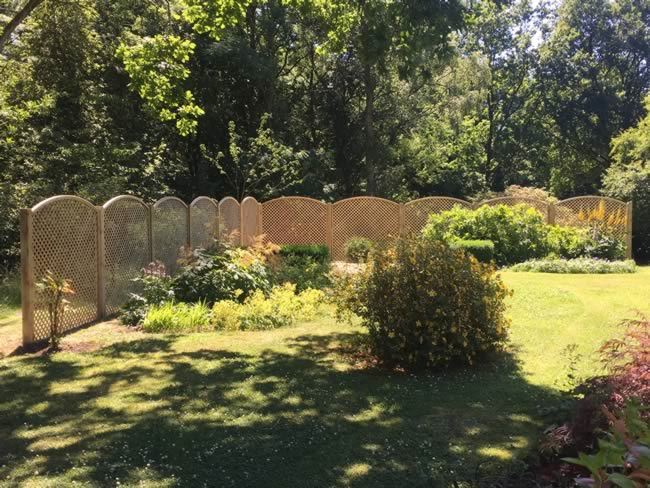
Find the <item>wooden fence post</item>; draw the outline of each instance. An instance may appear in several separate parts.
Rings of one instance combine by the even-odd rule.
[[[244,206],[242,205],[243,201],[243,199],[239,202],[240,218],[240,230],[239,228],[240,234],[240,246],[244,246],[245,239],[244,234],[245,229],[244,228]]]
[[[259,236],[263,234],[263,209],[262,204],[258,202],[257,211],[257,221],[256,232],[257,236]]]
[[[550,225],[555,225],[556,221],[556,206],[554,203],[550,203],[548,207],[547,222]]]
[[[106,314],[106,307],[105,300],[106,296],[105,277],[105,272],[106,268],[105,263],[105,248],[104,225],[104,208],[101,206],[96,206],[97,224],[97,243],[96,247],[97,271],[97,320],[101,320],[105,318]]]
[[[187,216],[186,223],[187,221],[186,230],[186,242],[188,251],[192,250],[191,228],[192,223],[191,222],[191,205],[187,205]]]
[[[23,346],[26,346],[34,342],[35,333],[34,332],[34,300],[35,292],[34,273],[33,250],[33,215],[31,209],[20,209],[21,268],[21,295],[22,317],[22,324]]]
[[[399,203],[399,227],[398,236],[403,236],[404,232],[404,228],[405,206],[403,203]]]
[[[327,245],[329,249],[331,258],[333,255],[333,203],[326,203],[326,235]]]
[[[148,241],[149,263],[154,262],[154,253],[153,230],[153,205],[147,205],[148,210],[147,215],[147,220],[148,230],[147,228],[148,236]]]
[[[633,236],[633,203],[629,201],[626,205],[626,259],[633,259],[633,244],[632,240]]]

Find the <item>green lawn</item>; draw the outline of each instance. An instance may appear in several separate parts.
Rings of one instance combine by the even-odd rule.
[[[26,356],[0,359],[0,484],[32,486],[115,486],[157,486],[370,487],[469,486],[466,482],[530,452],[549,418],[547,413],[563,403],[569,344],[578,343],[583,359],[576,365],[584,375],[596,371],[594,351],[602,341],[616,333],[616,322],[640,309],[650,313],[650,267],[635,275],[556,275],[504,273],[505,280],[515,291],[510,310],[513,321],[511,357],[498,363],[482,365],[474,371],[415,377],[362,369],[349,363],[337,348],[357,339],[363,332],[358,326],[337,324],[331,318],[268,332],[211,333],[174,336],[131,333],[109,322],[70,335],[63,343],[74,349],[98,349],[93,352],[64,352],[48,357]]]

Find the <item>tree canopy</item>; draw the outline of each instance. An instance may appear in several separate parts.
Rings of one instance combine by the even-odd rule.
[[[647,167],[647,119],[643,101],[650,90],[650,0],[564,0],[551,4],[526,0],[462,2],[458,0],[128,0],[30,1],[0,0],[0,26],[5,34],[0,45],[0,207],[6,217],[0,224],[0,256],[7,264],[17,258],[17,210],[55,193],[75,193],[98,202],[123,192],[151,198],[172,194],[186,199],[199,195],[269,198],[295,193],[325,200],[370,193],[398,200],[440,194],[469,198],[501,191],[513,184],[545,188],[559,198],[588,193],[625,194],[618,184]]]

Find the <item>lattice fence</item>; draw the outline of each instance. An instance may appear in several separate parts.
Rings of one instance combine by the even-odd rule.
[[[109,201],[103,206],[104,236],[104,270],[105,312],[109,315],[115,314],[128,298],[129,294],[139,291],[137,287],[132,281],[146,265],[152,261],[150,236],[151,230],[150,209],[144,202],[137,198],[130,196],[120,196]]]
[[[239,202],[235,199],[231,197],[224,197],[219,203],[219,214],[220,220],[219,224],[220,234],[220,239],[226,241],[239,244],[241,241],[241,208]]]
[[[153,222],[153,260],[162,262],[169,274],[174,274],[178,267],[178,260],[189,247],[188,216],[188,207],[183,201],[175,197],[166,197],[154,203],[152,216]]]
[[[457,206],[471,208],[471,204],[466,201],[449,197],[428,197],[408,202],[404,206],[404,217],[402,234],[418,234],[426,224],[429,215],[443,212],[451,209]]]
[[[259,221],[260,205],[254,197],[246,197],[241,204],[241,245],[248,246],[253,243],[260,232],[259,231]]]
[[[391,201],[374,197],[356,197],[334,203],[332,207],[332,235],[331,254],[334,259],[345,259],[345,244],[351,237],[363,237],[375,241],[383,241],[392,237],[397,237],[400,232],[400,205]]]
[[[219,207],[217,202],[210,198],[206,197],[197,197],[190,205],[190,242],[192,248],[208,248],[213,245],[219,234]]]
[[[176,197],[165,197],[151,206],[132,196],[115,197],[100,208],[76,196],[57,196],[46,200],[32,208],[21,210],[21,241],[23,316],[23,340],[25,344],[47,338],[50,332],[47,305],[35,286],[48,270],[71,281],[75,292],[70,298],[71,304],[63,319],[62,330],[69,330],[116,313],[131,293],[138,291],[132,280],[152,260],[160,260],[171,274],[177,270],[179,257],[190,248],[209,247],[215,238],[246,246],[263,233],[269,241],[281,244],[327,244],[335,260],[345,259],[345,244],[351,237],[365,237],[374,241],[381,241],[402,235],[419,233],[426,223],[429,214],[442,212],[457,206],[472,208],[470,202],[448,197],[428,197],[402,204],[375,197],[356,197],[333,203],[325,203],[306,197],[283,197],[260,204],[253,198],[246,198],[241,204],[229,196],[218,202],[207,197],[199,197],[188,206]],[[538,210],[548,222],[571,226],[602,226],[626,242],[628,255],[631,259],[632,205],[609,198],[588,196],[569,199],[555,204],[523,198],[503,198],[486,201],[478,205],[529,205]]]
[[[264,233],[269,241],[279,244],[329,244],[328,237],[328,214],[330,205],[310,198],[302,197],[284,197],[262,203],[260,230],[263,235]]]
[[[76,293],[66,298],[71,302],[61,322],[61,331],[69,330],[78,325],[93,321],[98,315],[98,212],[92,204],[80,198],[71,196],[57,196],[44,201],[33,208],[30,215],[23,224],[26,232],[31,233],[31,259],[24,260],[23,264],[31,273],[26,297],[32,307],[27,317],[29,330],[24,330],[24,341],[28,343],[48,338],[50,334],[50,323],[47,303],[43,295],[36,292],[35,285],[49,271],[58,276],[63,276],[70,281]]]

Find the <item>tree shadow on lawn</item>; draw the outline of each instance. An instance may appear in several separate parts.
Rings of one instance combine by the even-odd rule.
[[[137,484],[140,480],[176,486],[217,486],[312,487],[337,486],[367,487],[470,486],[484,464],[507,459],[508,453],[522,453],[532,446],[544,422],[541,409],[562,400],[558,392],[529,385],[512,359],[480,367],[477,371],[415,376],[376,371],[342,370],[330,355],[333,345],[356,339],[354,334],[307,335],[291,339],[289,353],[267,350],[258,355],[220,350],[176,351],[173,336],[113,344],[94,354],[23,359],[13,367],[0,368],[3,399],[0,405],[0,479],[15,484],[42,476],[67,484],[75,481],[87,485]]]

